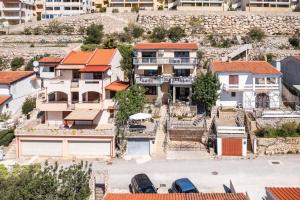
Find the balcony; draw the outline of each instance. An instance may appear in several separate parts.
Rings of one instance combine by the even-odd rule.
[[[191,76],[185,76],[187,77],[183,76],[179,76],[181,77],[172,77],[171,80],[171,84],[174,85],[191,85],[193,82],[193,77]]]
[[[162,84],[164,80],[162,76],[144,76],[136,75],[135,80],[135,81],[137,84],[150,85],[158,85]]]
[[[279,84],[247,84],[243,85],[237,84],[227,84],[223,83],[222,85],[222,89],[226,91],[233,90],[279,90]]]
[[[137,65],[144,64],[167,64],[182,65],[184,64],[193,65],[197,64],[197,60],[196,58],[186,57],[177,57],[179,58],[171,57],[160,58],[154,57],[134,57],[133,60],[133,64]]]

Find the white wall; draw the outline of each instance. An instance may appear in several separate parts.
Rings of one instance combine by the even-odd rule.
[[[120,50],[116,50],[116,53],[114,55],[112,60],[110,64],[111,65],[111,69],[112,73],[111,80],[112,82],[117,80],[124,81],[124,73],[121,68],[120,65],[121,59],[122,61],[122,56],[119,51]]]
[[[256,98],[255,97],[255,93],[252,91],[245,91],[243,94],[243,108],[247,109],[251,109],[255,108],[255,102]]]
[[[0,85],[0,95],[10,95],[10,93],[9,86],[7,85]]]
[[[236,96],[234,97],[231,96],[231,92],[221,91],[218,103],[217,104],[218,106],[222,106],[220,105],[227,107],[236,107],[238,105],[243,103],[243,92],[236,92]]]
[[[59,125],[63,124],[63,113],[60,111],[48,111],[46,112],[47,118],[47,123],[50,125]]]
[[[247,138],[243,138],[245,139],[242,139],[242,156],[247,156]]]
[[[218,156],[222,156],[222,138],[217,138],[217,154]]]
[[[278,108],[280,107],[280,103],[281,97],[280,91],[272,91],[269,93],[270,103],[270,108]]]

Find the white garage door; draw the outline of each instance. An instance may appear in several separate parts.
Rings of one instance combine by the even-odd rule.
[[[44,156],[62,156],[63,154],[63,148],[62,141],[26,141],[28,140],[24,141],[25,140],[21,141],[22,149],[22,155],[27,156],[31,155]]]
[[[70,155],[79,156],[110,156],[111,154],[111,142],[107,141],[108,142],[102,141],[69,141],[68,145],[69,149],[69,153]]]
[[[128,142],[127,146],[128,148],[128,155],[137,156],[149,155],[150,153],[150,142],[149,140],[141,139],[129,139]]]

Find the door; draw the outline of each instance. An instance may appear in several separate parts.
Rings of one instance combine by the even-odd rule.
[[[238,138],[223,138],[222,141],[222,155],[227,156],[242,156],[242,139]]]
[[[128,155],[135,156],[139,156],[150,155],[150,141],[146,139],[129,139],[127,145],[128,151]]]
[[[111,156],[111,142],[109,141],[70,141],[69,140],[68,145],[69,154],[75,156]]]
[[[63,154],[63,146],[62,141],[51,141],[53,140],[45,141],[47,140],[43,141],[25,140],[21,140],[21,146],[22,150],[21,152],[22,156],[62,156]]]

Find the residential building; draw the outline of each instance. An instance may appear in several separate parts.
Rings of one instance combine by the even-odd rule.
[[[28,22],[32,20],[33,20],[35,13],[34,14],[35,4],[34,6],[35,0],[2,0],[4,1],[0,1],[0,19],[4,19],[4,20],[8,21],[9,25],[13,25]]]
[[[24,102],[27,97],[31,96],[35,96],[36,93],[40,86],[39,82],[36,79],[34,72],[30,71],[1,71],[0,74],[0,113],[7,113],[13,115],[19,113],[21,113],[21,109]]]
[[[298,0],[238,0],[236,1],[232,1],[232,4],[233,8],[240,9],[244,11],[287,11],[291,11],[300,5]]]
[[[163,194],[140,194],[112,193],[108,193],[104,196],[104,200],[133,200],[131,199],[140,200],[185,200],[189,199],[198,200],[249,200],[245,193],[183,193]]]
[[[73,16],[83,14],[90,13],[92,9],[92,1],[90,0],[44,0],[43,10],[41,14],[41,19],[44,20],[52,19],[57,17],[68,16]]]
[[[296,56],[290,56],[280,61],[281,71],[283,75],[282,74],[283,88],[283,95],[285,98],[285,100],[292,104],[296,103],[297,105],[300,101],[300,78],[299,80],[300,74],[300,55]]]
[[[120,52],[116,49],[96,49],[95,51],[81,52],[72,51],[64,58],[44,58],[40,60],[40,76],[43,80],[43,87],[37,96],[37,109],[41,112],[39,115],[39,120],[30,121],[16,130],[17,144],[17,153],[18,157],[31,155],[48,156],[61,156],[65,157],[74,156],[91,156],[95,157],[104,156],[114,156],[114,144],[115,136],[113,119],[116,109],[116,104],[112,99],[117,91],[126,89],[128,85],[123,83],[124,76],[119,64],[122,58]]]
[[[141,9],[151,10],[156,9],[157,9],[157,5],[159,4],[157,0],[109,0],[108,3],[108,7],[115,8],[122,10],[126,11],[124,10],[130,11],[132,7],[137,7]]]
[[[133,59],[133,63],[135,67],[135,83],[143,86],[147,89],[146,96],[149,102],[168,103],[169,97],[170,95],[173,102],[180,101],[191,101],[192,89],[192,85],[195,75],[196,77],[197,60],[196,56],[198,48],[197,43],[139,43],[134,46],[135,56]]]
[[[168,3],[168,7],[169,9],[173,9],[175,8],[178,10],[203,10],[222,11],[227,11],[228,7],[227,3],[223,0],[176,0]]]
[[[293,200],[300,199],[300,188],[290,187],[266,187],[266,191],[267,197],[266,195],[266,200]]]
[[[281,72],[279,71],[267,62],[263,61],[230,61],[226,62],[220,61],[213,61],[210,67],[211,71],[216,74],[219,80],[220,84],[220,94],[216,104],[222,107],[241,107],[245,109],[267,108],[275,109],[281,107]]]

